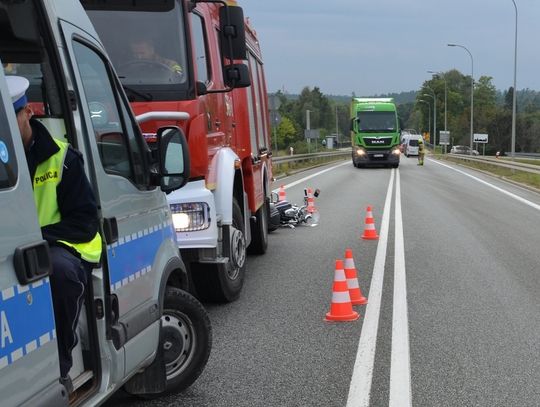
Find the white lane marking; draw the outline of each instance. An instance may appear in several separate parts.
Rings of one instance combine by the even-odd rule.
[[[369,293],[369,301],[366,310],[350,385],[347,403],[346,407],[368,407],[369,405],[375,355],[377,335],[380,311],[384,274],[388,237],[390,212],[395,172],[393,168],[387,190],[381,226],[379,241],[377,248],[374,266]]]
[[[410,356],[408,322],[407,292],[406,289],[406,275],[403,228],[400,183],[400,173],[397,169],[396,184],[395,207],[395,244],[394,267],[394,281],[391,358],[390,385],[389,407],[393,407],[412,406],[411,384],[410,377]]]
[[[310,179],[327,172],[335,169],[341,166],[348,165],[352,164],[348,160],[347,162],[331,167],[313,174],[288,184],[284,185],[284,189],[290,188],[294,186],[302,183]],[[280,190],[278,188],[271,191],[276,193]]]
[[[467,176],[477,181],[498,191],[529,206],[535,209],[540,211],[540,205],[525,199],[517,195],[503,189],[474,176],[463,171],[452,167],[446,164],[441,163],[436,160],[430,160],[431,162],[436,163],[440,165],[462,174]]]

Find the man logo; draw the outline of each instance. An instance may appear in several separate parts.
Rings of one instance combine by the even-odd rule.
[[[373,144],[384,144],[385,142],[385,140],[383,139],[372,139],[371,142]]]

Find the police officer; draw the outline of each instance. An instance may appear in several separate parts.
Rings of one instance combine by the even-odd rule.
[[[100,262],[102,245],[98,229],[99,223],[96,202],[92,189],[84,172],[82,155],[66,143],[53,138],[42,124],[32,118],[33,112],[27,101],[25,93],[29,86],[29,82],[26,78],[18,76],[6,76],[7,82],[25,150],[29,170],[32,181],[34,198],[43,237],[49,243],[52,268],[50,279],[55,316],[60,365],[61,381],[70,393],[74,389],[68,374],[72,364],[71,351],[77,342],[76,327],[84,297],[84,290],[93,267]]]
[[[421,137],[418,141],[418,165],[419,165],[423,166],[424,164],[425,148],[424,143],[422,138]]]

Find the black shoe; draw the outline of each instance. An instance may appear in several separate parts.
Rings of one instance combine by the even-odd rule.
[[[69,394],[73,393],[74,389],[74,387],[71,379],[69,375],[68,375],[64,377],[60,377],[59,381],[65,387],[68,394]]]

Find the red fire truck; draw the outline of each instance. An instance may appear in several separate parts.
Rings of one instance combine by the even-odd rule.
[[[270,182],[272,178],[269,123],[266,88],[261,53],[256,33],[244,19],[242,9],[231,1],[191,0],[132,1],[112,0],[82,0],[116,69],[134,110],[139,115],[153,111],[174,111],[183,113],[182,120],[175,122],[165,120],[143,123],[142,128],[150,142],[158,127],[173,124],[179,126],[187,137],[190,156],[190,181],[181,191],[170,193],[168,198],[172,211],[179,247],[197,293],[201,298],[214,301],[233,301],[240,293],[245,275],[247,251],[262,255],[266,251],[268,240]]]

